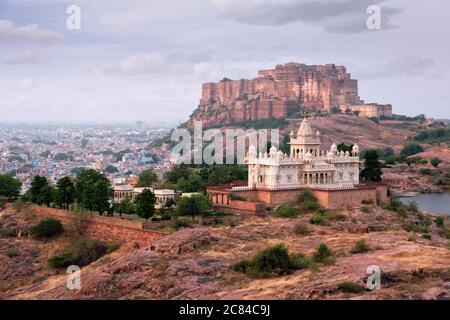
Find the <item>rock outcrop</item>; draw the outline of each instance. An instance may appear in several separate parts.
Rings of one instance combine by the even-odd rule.
[[[331,111],[333,107],[342,108],[365,105],[358,95],[358,81],[353,79],[344,66],[337,66],[333,64],[321,65],[308,65],[291,62],[283,65],[277,65],[275,69],[265,70],[259,70],[257,78],[250,80],[243,79],[239,80],[232,80],[225,78],[217,83],[205,83],[202,87],[202,97],[199,105],[192,115],[191,120],[202,120],[205,125],[230,124],[242,121],[252,121],[271,118],[283,118],[302,109]],[[369,105],[376,109],[378,105]]]

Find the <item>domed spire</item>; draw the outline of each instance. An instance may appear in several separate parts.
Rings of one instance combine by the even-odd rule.
[[[352,153],[355,155],[359,154],[360,150],[358,145],[356,144],[355,144],[352,149]]]
[[[333,154],[336,154],[338,151],[337,145],[334,143],[333,143],[330,150]]]
[[[297,136],[310,137],[314,136],[314,133],[310,125],[306,116],[305,117],[297,133]]]

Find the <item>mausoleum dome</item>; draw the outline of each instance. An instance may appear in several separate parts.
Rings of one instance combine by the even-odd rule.
[[[337,153],[338,151],[337,145],[334,143],[333,143],[330,150],[332,153]]]
[[[314,136],[314,133],[306,117],[305,117],[297,133],[297,136],[310,137]]]

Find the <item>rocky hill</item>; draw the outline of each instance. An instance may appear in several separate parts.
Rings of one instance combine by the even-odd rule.
[[[66,286],[67,276],[64,269],[58,270],[49,268],[46,262],[48,258],[64,249],[65,236],[46,242],[39,242],[25,237],[0,237],[0,299],[350,299],[450,299],[450,251],[447,247],[448,240],[441,236],[443,229],[427,216],[411,213],[405,217],[367,204],[364,209],[356,208],[343,210],[322,226],[310,224],[312,213],[301,213],[297,218],[279,218],[272,216],[264,218],[250,217],[232,225],[198,226],[177,231],[163,239],[155,240],[146,247],[139,249],[126,245],[83,268],[81,290],[68,290]],[[335,257],[335,263],[298,270],[288,275],[265,278],[255,278],[233,271],[231,266],[237,262],[253,256],[262,249],[281,243],[292,253],[311,255],[320,243],[325,243],[332,251]],[[369,291],[364,289],[366,269],[371,265],[378,265],[382,272],[381,290]],[[2,212],[0,216],[0,228],[28,227],[22,213]],[[430,230],[427,237],[405,231],[412,224]],[[369,246],[368,252],[351,252],[356,242],[363,238]]]
[[[283,65],[278,65],[273,69],[259,71],[257,78],[249,80],[244,79],[238,80],[233,80],[226,78],[217,83],[205,83],[202,87],[202,95],[199,106],[192,115],[191,120],[202,120],[205,125],[225,125],[243,121],[252,121],[273,118],[284,118],[303,109],[312,110],[318,110],[330,112],[333,108],[348,109],[356,108],[359,112],[366,112],[371,109],[377,116],[386,112],[390,113],[393,108],[389,105],[365,104],[358,95],[358,81],[352,78],[344,66],[337,66],[333,64],[321,65],[308,65],[291,62]]]

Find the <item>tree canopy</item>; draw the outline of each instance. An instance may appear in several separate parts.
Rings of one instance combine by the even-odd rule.
[[[139,187],[152,187],[153,185],[154,184],[158,182],[158,177],[156,173],[151,169],[149,169],[144,171],[140,174],[139,179],[137,185]]]
[[[154,215],[155,209],[156,198],[152,191],[149,189],[144,189],[141,193],[136,196],[135,200],[136,208],[136,212],[138,216],[147,220]]]
[[[12,177],[8,175],[0,175],[0,197],[3,197],[9,199],[14,199],[18,197],[19,195],[22,184],[19,180]]]
[[[364,168],[361,172],[360,175],[362,180],[369,182],[378,182],[382,180],[382,169],[381,171],[382,166],[379,160],[378,159],[379,157],[377,151],[372,149],[373,150],[368,150],[365,154],[365,159]]]
[[[194,221],[196,215],[200,215],[206,211],[210,208],[210,203],[207,197],[203,195],[194,195],[190,197],[182,197],[178,203],[176,209],[176,213],[183,216],[188,215],[192,216]]]

